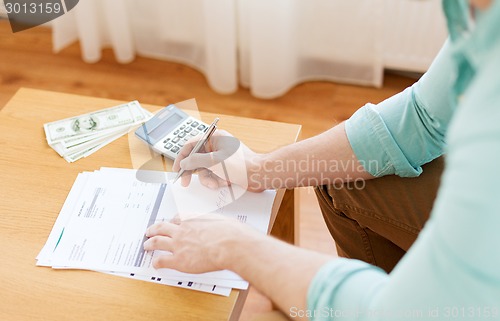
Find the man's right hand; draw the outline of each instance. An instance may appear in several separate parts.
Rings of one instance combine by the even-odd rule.
[[[183,186],[188,186],[194,171],[198,173],[200,181],[203,185],[213,189],[234,184],[241,186],[253,192],[259,192],[264,190],[263,184],[258,181],[259,160],[261,155],[256,153],[251,150],[239,140],[224,130],[217,130],[211,138],[199,152],[190,156],[189,155],[200,137],[196,137],[186,143],[179,153],[173,165],[173,171],[186,170],[180,179]]]

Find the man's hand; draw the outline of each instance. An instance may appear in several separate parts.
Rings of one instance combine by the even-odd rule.
[[[154,268],[170,268],[189,273],[200,273],[226,269],[232,264],[227,260],[235,256],[230,254],[236,251],[240,252],[246,247],[241,247],[240,242],[254,242],[266,237],[241,222],[218,215],[209,214],[193,219],[175,223],[165,222],[154,224],[147,229],[146,234],[149,238],[144,244],[144,249],[149,251],[154,250],[170,251],[172,255],[164,255],[154,259],[153,264]]]
[[[229,270],[236,273],[256,287],[275,302],[285,313],[289,313],[291,307],[295,307],[301,310],[307,310],[307,291],[313,278],[321,266],[332,259],[331,257],[293,246],[261,233],[245,224],[219,215],[208,214],[195,219],[174,223],[164,222],[155,224],[148,228],[146,234],[149,238],[144,244],[144,250],[164,250],[172,253],[156,257],[153,261],[154,268],[169,268],[188,273],[201,273],[222,270]]]
[[[256,180],[257,176],[251,177],[260,166],[258,164],[260,155],[252,151],[239,140],[227,132],[222,130],[217,130],[206,145],[198,153],[188,156],[197,142],[196,138],[188,141],[178,154],[173,166],[173,171],[179,171],[182,167],[185,171],[181,179],[182,186],[188,186],[190,182],[192,173],[195,171],[199,174],[200,182],[207,187],[214,189],[232,184],[236,184],[254,192],[264,191],[263,184],[259,184]]]

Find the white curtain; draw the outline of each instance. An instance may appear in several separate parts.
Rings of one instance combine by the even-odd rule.
[[[327,80],[379,86],[382,81],[382,46],[377,40],[381,35],[382,22],[379,1],[375,0],[256,0],[248,1],[242,0],[237,2],[239,63],[241,84],[249,88],[256,97],[270,98],[284,94],[289,88],[301,82],[311,80]]]
[[[254,96],[262,98],[273,98],[281,95],[298,83],[313,80],[328,80],[375,86],[381,86],[383,66],[383,44],[380,40],[383,32],[382,0],[167,0],[80,0],[76,8],[53,22],[53,44],[56,52],[78,39],[81,44],[83,60],[90,63],[99,61],[103,47],[112,47],[118,62],[129,63],[138,55],[179,62],[195,67],[206,76],[211,87],[219,93],[233,93],[239,84],[249,88]]]

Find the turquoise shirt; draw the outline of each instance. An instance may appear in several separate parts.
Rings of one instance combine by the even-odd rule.
[[[357,260],[341,259],[330,261],[318,271],[309,288],[307,314],[314,320],[338,319],[345,320],[500,320],[500,48],[500,0],[494,0],[490,8],[484,12],[475,12],[475,23],[470,17],[468,0],[444,0],[443,4],[448,23],[450,37],[428,71],[416,84],[397,95],[377,105],[368,104],[356,112],[346,123],[347,135],[357,157],[366,165],[369,172],[376,176],[394,174],[409,177],[421,174],[421,166],[444,153],[446,164],[437,198],[430,218],[413,246],[389,275],[375,267]]]

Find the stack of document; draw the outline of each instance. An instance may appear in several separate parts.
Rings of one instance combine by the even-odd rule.
[[[228,296],[232,288],[244,289],[248,288],[248,283],[235,273],[228,271],[219,271],[200,274],[189,274],[170,269],[153,269],[151,260],[158,255],[171,255],[163,251],[144,251],[143,244],[147,239],[145,232],[148,226],[160,221],[169,221],[186,210],[195,211],[200,214],[215,213],[239,220],[265,233],[268,228],[272,207],[276,193],[272,191],[255,193],[236,191],[237,185],[214,190],[204,187],[194,175],[190,187],[182,187],[179,182],[171,183],[174,173],[170,173],[112,168],[102,168],[98,171],[80,173],[77,178],[62,208],[45,245],[37,257],[37,265],[61,269],[87,269],[167,285],[181,287]],[[230,195],[242,195],[235,199]]]
[[[125,134],[132,128],[150,119],[153,115],[142,107],[137,100],[126,104],[105,109],[82,115],[44,124],[44,128],[48,144],[62,157],[69,162],[73,162],[81,158],[86,157]]]

